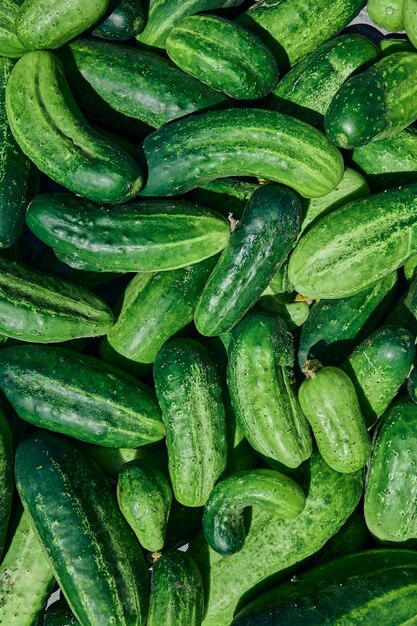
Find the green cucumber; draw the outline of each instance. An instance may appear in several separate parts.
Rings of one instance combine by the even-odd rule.
[[[247,439],[254,449],[265,457],[277,461],[290,468],[296,468],[311,455],[312,445],[309,427],[298,402],[293,369],[294,363],[294,350],[292,337],[284,323],[279,317],[274,317],[260,313],[249,313],[234,330],[228,352],[229,356],[227,375],[228,385],[234,410],[239,423]]]
[[[380,54],[381,57],[389,55],[396,52],[412,52],[415,50],[408,38],[403,38],[401,35],[397,37],[388,36],[379,42]]]
[[[28,50],[19,39],[15,30],[15,24],[19,10],[19,8],[23,0],[2,0],[0,7],[0,57],[18,58],[24,55]]]
[[[136,377],[140,377],[149,373],[152,369],[152,364],[145,364],[130,360],[123,356],[112,347],[109,343],[107,337],[104,337],[100,343],[99,348],[99,355],[100,359]]]
[[[288,262],[285,262],[278,270],[273,277],[268,287],[275,294],[287,294],[293,292],[294,288],[291,284],[288,277]]]
[[[417,320],[417,277],[411,283],[405,296],[404,303],[407,308],[413,315]]]
[[[403,269],[406,280],[410,282],[414,280],[417,276],[417,254],[409,258],[404,265]]]
[[[404,30],[403,17],[403,6],[404,0],[368,0],[367,5],[368,14],[372,21],[379,26],[391,32],[396,32]]]
[[[105,624],[117,626],[145,625],[148,604],[146,566],[135,536],[124,520],[118,508],[114,495],[99,468],[68,440],[44,431],[38,431],[20,445],[16,453],[15,469],[17,489],[34,529],[46,552],[56,578],[76,618],[83,624],[98,626]]]
[[[77,197],[59,193],[39,194],[30,205],[27,215],[28,226],[37,237],[53,248],[60,259],[66,259],[70,266],[101,272],[111,271],[128,272],[153,272],[176,269],[199,262],[220,252],[226,246],[231,230],[226,219],[213,211],[181,200],[157,199],[146,199],[120,206],[97,205]]]
[[[68,2],[64,0],[24,0],[18,12],[16,23],[16,34],[24,46],[31,50],[46,48],[58,48],[95,24],[105,13],[109,4],[109,0],[72,0]]]
[[[142,184],[141,174],[138,166],[131,156],[118,146],[91,128],[82,115],[70,91],[59,59],[48,51],[35,51],[27,54],[18,61],[11,72],[6,91],[6,107],[9,124],[15,139],[22,150],[41,171],[60,184],[76,193],[97,201],[108,202],[121,202],[135,196]]]
[[[218,483],[211,493],[204,509],[203,524],[204,536],[213,550],[224,556],[234,554],[243,548],[246,533],[243,512],[246,507],[255,506],[284,519],[290,519],[297,516],[304,510],[306,501],[303,491],[291,478],[277,471],[265,469],[238,472]]]
[[[289,189],[277,184],[261,185],[251,196],[241,219],[232,234],[229,242],[204,288],[195,312],[195,323],[198,331],[203,335],[219,335],[230,331],[257,301],[270,282],[276,272],[286,259],[296,239],[300,226],[301,206],[297,195]]]
[[[248,201],[255,190],[259,188],[259,184],[250,182],[237,178],[229,177],[216,179],[190,191],[187,197],[192,201],[220,212],[224,215],[229,216],[233,219],[240,219]]]
[[[307,362],[306,367],[314,368],[305,370],[308,377],[302,384],[299,390],[299,399],[301,407],[311,426],[320,452],[324,459],[334,470],[344,473],[356,472],[367,463],[371,449],[371,442],[359,404],[354,385],[346,373],[338,367],[329,366],[316,370],[312,362]]]
[[[273,55],[269,49],[256,35],[239,24],[217,16],[207,15],[194,15],[186,18],[171,30],[166,41],[166,51],[171,60],[183,70],[214,89],[222,92],[233,98],[241,100],[251,100],[266,97],[277,84],[279,74],[277,64]]]
[[[76,619],[64,598],[61,598],[59,601],[55,602],[50,606],[46,612],[44,617],[43,626],[79,626],[78,620]]]
[[[144,18],[143,9],[141,4],[141,0],[118,0],[118,4],[114,8],[110,14],[106,16],[104,20],[94,28],[92,35],[105,39],[121,41],[132,39],[143,30],[144,24]]]
[[[416,23],[417,15],[417,4],[416,0],[403,0],[403,15],[402,15],[404,27],[407,35],[414,47],[416,47],[417,41],[417,27]]]
[[[195,563],[189,554],[176,551],[164,555],[156,561],[153,569],[150,605],[147,626],[201,626],[204,608],[203,599],[203,589],[201,576]]]
[[[417,53],[397,52],[381,59],[365,71],[347,81],[335,95],[325,116],[325,127],[328,137],[337,145],[343,148],[357,148],[373,141],[383,139],[394,135],[408,126],[417,118],[416,90],[417,68]]]
[[[414,366],[409,375],[407,382],[407,390],[410,397],[413,402],[417,403],[417,369],[414,363]]]
[[[330,299],[341,298],[356,294],[377,282],[398,268],[417,251],[417,185],[410,185],[371,196],[371,197],[354,201],[326,216],[302,236],[290,258],[288,271],[289,279],[295,289],[305,297]]]
[[[406,294],[403,294],[393,306],[384,321],[385,324],[388,325],[409,330],[413,336],[417,336],[417,320],[405,305],[405,300]]]
[[[122,308],[115,325],[108,335],[108,341],[115,350],[127,358],[140,363],[153,363],[159,350],[165,342],[192,321],[199,296],[215,264],[215,256],[205,261],[175,270],[157,273],[142,273],[135,276],[128,286],[124,294]]]
[[[225,411],[222,401],[222,389],[216,367],[208,352],[202,345],[193,340],[183,339],[173,339],[165,344],[157,355],[154,367],[154,376],[156,389],[166,428],[169,466],[169,470],[175,497],[182,504],[193,507],[204,505],[213,487],[226,467],[227,459],[227,447]]]
[[[307,360],[316,359],[326,365],[337,365],[342,362],[359,342],[371,331],[375,328],[384,316],[393,299],[397,281],[397,274],[394,272],[372,286],[351,297],[329,300],[320,300],[311,307],[308,319],[301,329],[298,356],[299,367],[302,368]]]
[[[268,293],[265,292],[259,300],[256,306],[262,311],[276,314],[283,319],[283,320],[291,332],[303,325],[304,325],[309,316],[310,308],[307,302],[299,301],[294,300],[294,296],[289,294],[275,294],[269,293],[269,288],[267,289]]]
[[[140,150],[141,159],[147,163],[148,173],[147,183],[141,194],[147,196],[176,195],[181,194],[221,176],[256,176],[288,185],[306,197],[319,197],[333,190],[343,176],[343,163],[340,153],[320,132],[304,123],[278,112],[258,109],[236,109],[197,114],[175,122],[154,132],[146,138]]]
[[[162,471],[167,474],[167,458],[165,442],[160,443],[154,444],[137,448],[110,448],[98,445],[90,444],[83,444],[83,449],[94,461],[100,468],[106,476],[116,481],[123,466],[135,460],[146,463]]]
[[[12,435],[8,421],[2,410],[0,410],[0,560],[2,555],[6,537],[11,509],[14,486],[13,475],[13,444]]]
[[[21,419],[42,427],[89,442],[111,447],[133,448],[160,440],[165,434],[158,405],[151,389],[128,375],[92,357],[88,357],[59,347],[55,348],[33,345],[20,345],[0,351],[0,386]]]
[[[141,461],[134,460],[123,466],[118,478],[117,489],[117,494],[119,506],[125,518],[134,532],[143,548],[151,552],[159,551],[164,547],[168,520],[172,499],[172,490],[163,472]]]
[[[367,548],[372,540],[371,536],[365,522],[361,507],[359,507],[350,517],[336,534],[330,539],[319,553],[311,559],[315,567],[336,558],[351,554]]]

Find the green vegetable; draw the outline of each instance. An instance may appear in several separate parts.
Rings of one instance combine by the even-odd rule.
[[[401,36],[395,37],[387,36],[386,38],[382,39],[379,43],[380,52],[381,56],[387,56],[395,52],[412,52],[415,50],[408,38],[404,38],[400,35]]]
[[[11,508],[14,485],[13,480],[13,445],[12,434],[7,420],[2,410],[0,410],[0,559],[3,553]]]
[[[404,0],[368,0],[367,6],[368,14],[372,21],[379,26],[391,32],[396,32],[404,30],[403,17],[403,8]]]
[[[98,445],[90,444],[83,444],[83,449],[94,461],[100,468],[107,477],[117,480],[119,474],[123,466],[132,461],[137,460],[148,464],[167,473],[167,458],[165,442],[162,442],[136,448],[110,448]]]
[[[79,626],[79,622],[72,613],[65,599],[62,598],[58,601],[53,603],[48,609],[45,614],[44,619],[43,626]]]
[[[21,57],[28,51],[17,36],[15,29],[15,24],[18,13],[23,0],[2,0],[0,7],[0,56],[4,57],[17,58]]]
[[[230,177],[216,179],[204,184],[200,187],[194,189],[189,192],[188,196],[192,201],[216,210],[227,216],[231,215],[233,219],[240,219],[249,200],[254,191],[259,188],[259,184],[253,183],[237,178]]]
[[[415,366],[414,366],[409,375],[409,377],[407,383],[407,390],[410,397],[413,402],[417,403],[417,370]]]
[[[327,543],[317,555],[311,559],[315,567],[336,558],[357,552],[368,547],[371,542],[371,536],[367,527],[364,519],[362,507],[359,507],[350,517],[340,529]]]
[[[417,42],[417,25],[416,21],[417,17],[417,4],[416,0],[403,0],[403,13],[402,15],[404,27],[407,35],[413,45],[416,46]]]
[[[290,331],[294,331],[299,327],[304,325],[309,316],[310,310],[309,306],[307,302],[299,301],[294,301],[294,294],[269,294],[269,287],[266,294],[266,291],[259,300],[257,304],[257,308],[264,312],[274,313],[281,317]]]
[[[122,41],[131,39],[141,32],[144,26],[144,18],[141,0],[118,0],[118,3],[110,14],[99,24],[95,28],[92,33],[94,36],[111,40]]]

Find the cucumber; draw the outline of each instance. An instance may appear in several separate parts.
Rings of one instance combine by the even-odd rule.
[[[274,294],[264,293],[256,305],[261,311],[269,313],[274,313],[281,317],[290,331],[294,331],[305,323],[309,316],[310,310],[309,305],[305,302],[294,301],[294,295],[278,294],[272,295]]]
[[[367,6],[368,14],[372,21],[379,26],[391,32],[396,32],[404,30],[403,17],[403,8],[404,0],[368,0]]]
[[[380,54],[382,56],[387,56],[393,53],[398,52],[412,52],[415,50],[408,38],[404,38],[400,35],[397,37],[388,36],[379,42]]]
[[[39,194],[30,205],[27,215],[27,224],[36,236],[54,249],[58,257],[73,267],[101,272],[113,271],[126,272],[155,272],[176,269],[199,262],[220,252],[226,246],[230,233],[230,228],[226,219],[213,211],[181,200],[157,199],[148,199],[114,207],[93,204],[77,197],[59,193]]]
[[[157,395],[162,411],[167,434],[166,440],[168,449],[169,471],[175,497],[182,504],[193,507],[204,505],[213,487],[226,467],[227,459],[227,447],[225,411],[222,401],[222,388],[215,364],[204,347],[194,340],[182,339],[173,339],[165,344],[157,355],[154,367],[154,376]]]
[[[0,386],[21,419],[42,427],[89,442],[111,447],[133,448],[160,440],[165,434],[158,405],[152,391],[147,386],[126,374],[92,357],[88,357],[62,348],[20,345],[0,351]]]
[[[333,471],[316,452],[311,458],[294,478],[306,493],[306,507],[300,515],[290,520],[285,520],[260,509],[253,509],[251,525],[243,549],[234,555],[224,558],[209,548],[201,535],[192,545],[191,551],[201,571],[206,594],[206,615],[203,626],[228,626],[232,620],[236,609],[242,601],[246,603],[280,576],[286,578],[289,568],[299,567],[302,561],[315,553],[338,531],[354,510],[360,498],[362,490],[362,472],[354,474],[343,474]]]
[[[234,330],[228,352],[229,356],[227,375],[228,385],[233,407],[240,426],[252,447],[266,458],[276,461],[290,468],[296,468],[311,455],[312,445],[309,427],[298,402],[293,369],[294,361],[294,350],[292,337],[284,323],[278,316],[274,317],[260,313],[249,313]]]
[[[274,57],[270,50],[255,34],[238,24],[217,16],[207,15],[194,15],[186,18],[171,30],[166,41],[166,51],[171,60],[183,70],[214,89],[222,92],[233,98],[241,100],[252,100],[266,97],[276,85],[279,77],[278,67]]]
[[[124,516],[143,547],[150,552],[161,551],[164,546],[168,520],[172,499],[172,490],[164,473],[148,464],[133,459],[122,468],[118,478],[117,489],[117,494],[119,506]]]
[[[308,319],[301,329],[298,357],[299,365],[301,369],[307,360],[316,359],[326,365],[337,365],[343,361],[360,341],[371,331],[375,328],[384,316],[392,302],[396,288],[397,276],[395,271],[374,285],[350,297],[331,300],[320,300],[311,307]]]
[[[250,182],[237,178],[229,177],[216,179],[190,191],[187,197],[192,201],[216,210],[227,216],[231,214],[231,218],[240,219],[248,201],[255,190],[259,188],[259,184]]]
[[[2,0],[0,7],[0,57],[19,58],[25,54],[28,50],[19,39],[15,30],[15,24],[19,10],[19,8],[23,0]]]
[[[134,376],[139,377],[146,375],[152,370],[152,365],[140,363],[131,360],[124,357],[110,345],[106,337],[104,337],[100,343],[99,350],[99,355],[100,359]]]
[[[6,107],[9,124],[15,139],[22,150],[40,170],[58,183],[76,193],[97,201],[108,202],[120,202],[134,197],[143,183],[138,165],[125,151],[92,129],[84,119],[70,91],[59,59],[48,51],[35,51],[27,54],[18,61],[11,72],[6,91]]]
[[[14,486],[13,475],[13,444],[12,435],[8,421],[2,410],[0,410],[0,559],[3,552],[11,509]]]
[[[120,41],[128,40],[133,38],[143,30],[144,24],[144,17],[141,0],[118,0],[117,4],[109,15],[105,16],[104,20],[94,28],[92,34],[97,37],[105,39]]]
[[[189,554],[175,551],[164,555],[156,561],[153,569],[150,605],[147,626],[200,626],[202,621],[204,608],[203,599],[203,589],[201,576],[195,563]]]
[[[343,163],[340,153],[320,132],[304,123],[278,112],[258,109],[236,109],[197,114],[173,123],[154,132],[146,138],[140,150],[142,161],[146,161],[148,172],[147,184],[140,195],[151,196],[181,194],[221,176],[256,176],[290,186],[306,197],[318,197],[330,192],[341,180],[343,173]]]
[[[289,260],[288,275],[290,281],[298,292],[309,298],[341,298],[356,294],[377,282],[398,268],[417,251],[417,184],[374,195],[369,198],[354,201],[324,217],[310,230],[302,236]]]
[[[394,326],[400,328],[407,329],[413,336],[417,336],[417,320],[405,305],[405,298],[406,294],[403,294],[391,309],[384,321],[386,325]]]
[[[417,403],[417,370],[415,365],[409,375],[409,377],[407,381],[407,390],[410,397],[413,402]]]
[[[372,539],[364,519],[363,512],[359,507],[350,517],[336,534],[332,537],[318,554],[310,559],[315,567],[334,559],[366,549],[372,541]]]
[[[116,481],[121,470],[124,465],[136,460],[146,463],[168,474],[167,465],[167,458],[165,442],[154,444],[133,449],[125,448],[110,448],[98,445],[90,444],[83,444],[82,448],[87,455],[93,459],[107,477]]]
[[[268,287],[274,294],[287,294],[293,292],[294,288],[291,284],[288,278],[288,262],[285,262],[274,275]]]
[[[346,373],[337,367],[329,366],[316,370],[311,361],[306,363],[307,378],[299,388],[299,399],[301,407],[311,426],[320,452],[324,459],[334,470],[344,473],[356,472],[367,463],[371,449],[371,441],[366,429],[366,424],[360,408],[354,385]]]
[[[407,281],[413,281],[417,276],[417,255],[414,255],[408,259],[404,265],[404,274]]]
[[[17,488],[32,525],[46,552],[56,578],[75,616],[81,623],[96,626],[107,624],[116,626],[145,625],[148,602],[146,567],[135,537],[120,513],[114,496],[103,475],[96,465],[69,441],[46,431],[38,431],[20,445],[16,454],[15,468]]]
[[[357,148],[373,141],[391,137],[411,124],[417,117],[416,91],[417,67],[417,53],[397,52],[381,59],[365,71],[347,81],[339,90],[332,101],[325,117],[325,127],[327,135],[335,144],[343,148]]]
[[[297,516],[304,510],[306,501],[303,491],[291,478],[277,471],[266,469],[238,472],[218,483],[211,493],[204,509],[203,524],[204,535],[211,548],[223,556],[234,554],[243,548],[246,533],[243,512],[246,507],[254,505],[280,518],[289,519]]]
[[[140,363],[153,363],[159,350],[165,342],[192,321],[199,296],[215,264],[215,256],[207,260],[187,267],[165,272],[153,273],[142,273],[135,276],[124,293],[122,309],[115,325],[108,335],[108,341],[115,350],[127,358]]]
[[[417,320],[417,279],[414,279],[411,283],[405,296],[404,303],[407,308],[413,315]]]
[[[286,259],[296,239],[300,227],[301,207],[298,197],[294,192],[280,185],[261,185],[251,196],[241,219],[232,234],[229,242],[204,288],[195,312],[195,323],[198,331],[203,335],[219,335],[230,331],[243,317],[248,310],[256,303],[276,272]]]
[[[52,591],[55,583],[51,567],[42,547],[31,526],[28,514],[18,509],[14,522],[13,534],[0,566],[0,624],[7,626],[32,626],[37,623],[37,619],[41,614]]]
[[[416,24],[417,12],[417,4],[416,0],[403,0],[403,24],[407,35],[414,47],[416,47],[417,41],[417,28]]]
[[[25,47],[31,50],[35,50],[43,48],[58,48],[95,24],[105,13],[109,4],[109,0],[73,0],[69,3],[65,0],[24,0],[18,12],[16,23],[16,34]]]
[[[53,603],[48,609],[45,614],[44,619],[43,626],[79,626],[79,622],[72,613],[65,599],[62,598],[58,601]]]

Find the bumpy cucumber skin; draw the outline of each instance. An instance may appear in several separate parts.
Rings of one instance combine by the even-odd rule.
[[[272,184],[262,186],[253,193],[238,225],[232,234],[228,245],[222,254],[201,295],[195,314],[195,323],[198,331],[203,335],[219,335],[230,331],[243,317],[248,310],[256,303],[278,269],[286,259],[295,241],[299,231],[301,218],[301,206],[298,196],[290,190],[280,185]]]
[[[238,24],[217,16],[198,15],[186,18],[171,31],[166,41],[167,54],[180,68],[211,87],[239,100],[251,100],[265,97],[272,91],[278,80],[278,67],[274,57],[270,50],[255,34]]]
[[[365,418],[368,428],[372,427],[388,407],[409,375],[416,353],[414,336],[406,329],[386,326],[378,329],[368,337],[357,347],[343,364],[342,368],[348,375],[355,387],[362,413]]]
[[[0,351],[0,385],[19,417],[40,427],[74,437],[84,441],[110,447],[133,448],[160,440],[165,435],[158,404],[150,388],[124,373],[92,357],[87,357],[63,348],[20,345]]]
[[[134,460],[126,464],[119,474],[117,486],[117,495],[119,506],[125,518],[134,532],[143,548],[151,552],[161,551],[164,546],[168,520],[172,499],[172,491],[167,479],[161,471],[143,462]]]
[[[213,487],[226,467],[227,459],[227,443],[225,417],[225,411],[222,401],[222,390],[220,381],[215,365],[206,349],[195,341],[184,339],[175,339],[166,343],[157,355],[154,367],[154,376],[157,395],[161,407],[166,430],[170,477],[176,499],[182,504],[193,507],[204,505]]]
[[[131,39],[141,32],[144,26],[144,18],[141,0],[120,0],[118,5],[114,9],[92,32],[93,35],[100,38],[119,41],[123,41]]]
[[[196,263],[215,255],[225,247],[230,235],[230,226],[225,218],[211,210],[181,200],[147,199],[114,207],[94,204],[76,197],[58,193],[38,195],[31,204],[26,217],[28,226],[36,236],[53,248],[59,258],[64,259],[71,266],[92,271],[153,272],[172,270]]]
[[[314,299],[319,298],[330,299],[341,298],[356,294],[380,280],[398,268],[417,251],[417,185],[390,190],[361,200],[354,201],[325,217],[302,236],[290,258],[288,272],[290,281],[298,292],[307,297]]]
[[[417,53],[399,52],[383,58],[362,73],[348,80],[339,90],[332,101],[325,117],[325,127],[328,137],[337,145],[343,148],[357,148],[373,141],[386,138],[394,135],[411,124],[417,116],[416,92],[417,72]]]
[[[115,325],[108,335],[109,344],[123,356],[139,363],[153,363],[159,350],[165,342],[192,321],[199,297],[216,261],[216,256],[188,267],[165,272],[138,274],[129,284],[124,294],[122,308]]]
[[[198,114],[175,122],[154,132],[145,139],[139,152],[142,161],[147,162],[148,174],[147,183],[140,195],[153,196],[181,194],[221,176],[255,176],[290,186],[305,197],[319,197],[333,190],[342,178],[344,168],[341,154],[319,131],[300,121],[275,111],[237,108]]]
[[[192,201],[216,210],[227,216],[230,214],[235,219],[240,219],[250,197],[260,185],[237,178],[230,177],[216,179],[205,184],[201,187],[191,190],[187,196]]]
[[[62,597],[59,601],[55,602],[50,606],[46,612],[44,617],[43,626],[79,626],[79,622],[72,613],[66,601]]]
[[[235,329],[229,347],[229,360],[227,372],[227,380],[234,410],[243,432],[254,449],[266,457],[278,461],[289,468],[296,468],[312,454],[312,442],[309,428],[298,401],[293,369],[294,363],[294,351],[292,337],[284,323],[280,318],[258,313],[249,313]]]
[[[7,420],[2,410],[0,410],[0,560],[1,558],[5,542],[12,502],[13,491],[14,487],[13,480],[13,447],[12,434]]]
[[[417,28],[416,24],[417,14],[417,4],[416,0],[403,0],[403,22],[406,33],[412,44],[416,47],[417,43]]]
[[[305,507],[305,496],[300,487],[290,478],[282,473],[267,469],[238,472],[234,474],[217,484],[211,493],[204,509],[203,524],[204,535],[211,548],[222,555],[229,555],[240,551],[244,545],[246,532],[243,514],[244,508],[254,505],[270,513],[286,519],[290,519],[300,514]]]
[[[367,5],[368,14],[372,21],[379,26],[391,32],[396,32],[404,30],[403,17],[403,8],[404,0],[368,0]]]
[[[15,23],[22,0],[2,0],[0,8],[0,56],[11,58],[19,58],[24,55],[28,51],[16,35],[15,28]]]
[[[316,372],[313,378],[304,381],[299,390],[299,400],[303,411],[311,426],[320,452],[326,462],[336,471],[347,473],[355,472],[364,467],[368,460],[371,449],[371,442],[359,404],[355,389],[353,384],[345,372],[338,368],[331,366],[327,366]]]
[[[364,512],[367,525],[372,534],[382,541],[401,542],[417,537],[417,510],[416,506],[417,490],[415,467],[417,460],[416,430],[417,418],[417,406],[405,395],[389,409],[383,418],[375,440],[366,483]]]
[[[74,192],[95,201],[115,203],[133,198],[142,186],[142,179],[138,164],[124,150],[91,128],[82,115],[70,91],[60,60],[48,51],[36,51],[27,54],[18,61],[12,70],[6,89],[6,107],[9,124],[15,139],[22,150],[37,167],[55,181]]]
[[[156,561],[153,569],[150,605],[147,626],[201,626],[204,608],[204,592],[200,573],[195,563],[189,554],[177,551],[173,551],[164,555]]]
[[[141,626],[145,624],[148,605],[146,566],[135,536],[123,518],[111,489],[98,467],[67,440],[45,431],[39,431],[20,444],[16,454],[15,469],[17,487],[25,509],[28,513],[36,534],[45,549],[57,580],[76,618],[83,624],[125,626]]]
[[[16,23],[16,34],[25,47],[31,50],[46,48],[53,49],[61,46],[89,28],[103,16],[109,6],[109,0],[72,0],[68,3],[64,0],[25,0],[18,12]]]

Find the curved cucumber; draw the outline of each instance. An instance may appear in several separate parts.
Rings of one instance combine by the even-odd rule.
[[[19,58],[29,51],[22,43],[17,36],[15,29],[15,24],[19,10],[19,8],[23,0],[2,0],[0,7],[0,57]]]
[[[7,420],[2,410],[0,410],[0,560],[3,552],[11,509],[14,486],[13,475],[13,445],[12,434]]]
[[[259,298],[270,282],[275,273],[286,259],[296,239],[300,227],[301,207],[298,197],[294,192],[280,185],[263,185],[252,194],[241,219],[232,234],[228,245],[222,254],[201,295],[195,314],[195,323],[198,331],[204,335],[219,335],[229,331],[236,325]]]
[[[403,15],[403,8],[404,0],[368,0],[367,5],[368,14],[372,21],[379,26],[391,32],[396,32],[404,30]]]
[[[142,184],[141,174],[138,165],[124,150],[92,129],[84,119],[68,87],[61,62],[51,52],[37,51],[26,55],[17,62],[12,71],[6,88],[6,109],[11,130],[19,146],[37,167],[56,182],[76,193],[97,201],[108,202],[121,202],[135,196]]]
[[[117,5],[109,15],[99,24],[95,28],[92,33],[94,36],[111,40],[122,41],[131,39],[141,32],[144,26],[144,15],[141,0],[119,0]]]
[[[244,508],[254,505],[270,513],[285,519],[290,519],[300,514],[305,507],[305,496],[300,487],[289,477],[273,470],[261,469],[249,471],[239,472],[234,474],[217,484],[211,493],[204,509],[203,524],[204,535],[211,548],[222,555],[229,555],[240,551],[244,545],[246,532],[243,514]]]
[[[259,188],[259,184],[236,178],[231,177],[227,178],[219,178],[204,184],[201,187],[191,190],[187,196],[192,201],[207,207],[214,209],[227,216],[231,215],[233,219],[240,219],[249,200],[254,191]]]
[[[152,391],[145,385],[124,373],[92,357],[88,357],[62,348],[20,345],[0,351],[0,386],[20,418],[45,428],[89,442],[111,447],[133,448],[160,440],[165,434],[158,405]]]
[[[416,0],[403,0],[403,13],[402,15],[404,28],[409,39],[414,46],[415,47],[417,43],[417,27],[416,23],[417,15],[417,4]]]
[[[53,603],[48,609],[45,614],[44,619],[43,626],[79,626],[79,622],[74,616],[65,599],[62,598],[58,601]]]

